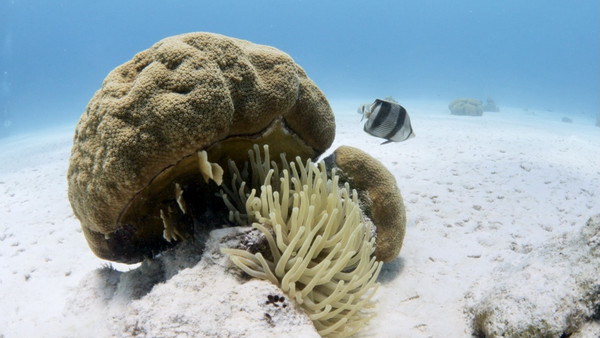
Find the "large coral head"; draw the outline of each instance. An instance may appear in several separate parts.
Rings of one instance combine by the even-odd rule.
[[[204,150],[211,162],[226,167],[228,159],[245,160],[247,149],[259,142],[272,144],[272,151],[305,158],[316,158],[332,144],[335,131],[334,116],[324,95],[289,55],[270,47],[211,33],[189,33],[164,39],[110,72],[88,105],[76,128],[68,173],[69,199],[92,251],[101,258],[128,263],[136,262],[161,250],[170,245],[163,237],[164,219],[169,217],[169,209],[176,208],[177,185],[184,191],[195,191],[199,203],[209,203],[214,193],[198,170],[198,151]]]

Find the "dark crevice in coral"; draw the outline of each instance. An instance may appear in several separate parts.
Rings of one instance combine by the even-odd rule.
[[[125,263],[135,263],[145,258],[152,258],[162,251],[175,246],[162,238],[164,226],[161,216],[161,210],[170,223],[178,224],[177,229],[185,238],[198,233],[198,228],[207,224],[212,224],[209,228],[213,226],[221,226],[227,223],[226,217],[228,213],[222,199],[214,195],[220,190],[212,180],[209,184],[205,183],[197,166],[197,154],[193,153],[184,157],[177,162],[164,168],[142,189],[136,193],[122,211],[117,220],[120,228],[109,236],[106,243],[109,248],[110,257],[103,258]],[[209,149],[231,139],[241,138],[250,143],[255,139],[259,140],[279,123],[285,132],[300,140],[295,133],[288,128],[282,117],[277,117],[267,127],[256,133],[233,135],[209,145],[203,149]],[[179,184],[184,192],[183,198],[192,209],[186,214],[181,212],[175,198],[175,184]],[[219,163],[221,167],[226,168],[226,163]],[[314,148],[306,146],[315,152]]]
[[[177,87],[173,88],[173,92],[179,94],[186,94],[190,93],[193,89],[192,87],[186,87],[180,86],[182,87]]]

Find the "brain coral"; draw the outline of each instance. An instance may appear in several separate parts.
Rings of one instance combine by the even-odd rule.
[[[224,167],[230,157],[235,161],[246,159],[246,151],[256,142],[269,143],[273,153],[287,152],[292,157],[315,158],[331,145],[335,130],[334,116],[324,95],[288,55],[274,48],[211,33],[189,33],[164,39],[110,72],[89,103],[76,128],[68,172],[68,194],[74,213],[81,223],[84,234],[93,252],[101,258],[128,263],[136,262],[169,246],[162,233],[171,210],[178,206],[173,202],[188,191],[202,190],[199,185],[205,184],[197,169],[197,151],[206,150],[204,157]],[[209,203],[214,191],[202,194],[195,191],[197,210],[189,210],[185,217],[212,209]]]

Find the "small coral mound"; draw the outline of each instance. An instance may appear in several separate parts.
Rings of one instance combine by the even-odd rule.
[[[247,149],[257,142],[270,143],[273,151],[306,158],[316,158],[332,144],[335,131],[334,115],[324,95],[289,55],[272,47],[211,33],[188,33],[163,39],[110,72],[82,115],[75,131],[68,172],[68,195],[75,216],[80,220],[83,232],[93,252],[101,258],[133,264],[172,245],[163,238],[163,223],[187,218],[186,223],[214,206],[207,206],[202,210],[191,210],[183,216],[178,211],[179,207],[175,202],[176,183],[183,191],[184,197],[199,196],[197,206],[213,196],[216,191],[197,170],[197,151],[204,151],[213,163],[226,167],[228,158],[245,162]],[[169,233],[169,240],[185,234]]]
[[[230,219],[243,224],[248,222],[261,231],[268,243],[269,251],[252,253],[241,249],[223,248],[223,252],[231,256],[231,261],[251,276],[268,280],[277,285],[302,306],[322,336],[349,336],[364,326],[373,315],[368,309],[375,305],[370,301],[378,286],[375,282],[382,264],[370,255],[374,252],[374,239],[369,236],[370,231],[362,220],[356,191],[351,191],[347,183],[342,187],[338,186],[339,178],[333,169],[329,179],[323,161],[317,166],[309,160],[304,164],[298,156],[295,162],[288,162],[283,155],[281,172],[275,162],[270,162],[268,149],[265,145],[265,160],[262,161],[258,147],[250,153],[253,187],[260,186],[260,193],[254,188],[248,187],[245,182],[251,180],[248,173],[242,174],[234,168],[231,189],[227,188],[222,197],[231,210]]]
[[[449,109],[452,115],[480,116],[483,114],[483,105],[481,101],[476,99],[468,98],[460,98],[452,101],[449,105]]]
[[[393,174],[380,162],[362,150],[348,146],[339,146],[332,155],[325,159],[328,167],[336,167],[342,180],[349,182],[352,187],[358,191],[361,208],[366,216],[371,220],[376,228],[376,249],[374,253],[377,259],[386,262],[392,261],[399,255],[406,232],[406,212],[402,197]]]
[[[482,108],[484,112],[499,112],[500,110],[500,109],[494,100],[490,98],[487,98]]]
[[[566,123],[573,123],[573,120],[571,118],[564,116],[566,117],[562,117],[561,120],[561,122]]]

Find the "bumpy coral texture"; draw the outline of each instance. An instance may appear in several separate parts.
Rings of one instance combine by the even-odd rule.
[[[349,182],[352,187],[358,190],[362,208],[377,228],[377,235],[375,255],[378,260],[389,262],[397,257],[402,247],[406,229],[406,212],[402,197],[393,175],[377,160],[360,149],[348,146],[340,146],[327,161],[334,160],[333,166],[338,167],[341,179]]]
[[[101,257],[111,259],[110,254],[103,251],[101,242],[119,228],[118,217],[127,203],[161,171],[185,156],[231,137],[245,135],[252,139],[275,121],[283,123],[288,131],[284,136],[298,138],[313,152],[310,157],[315,157],[328,148],[333,140],[335,129],[333,113],[324,95],[288,55],[274,48],[210,33],[190,33],[164,39],[110,72],[89,103],[76,128],[68,172],[69,198],[75,214],[81,222],[84,233],[93,251]]]

